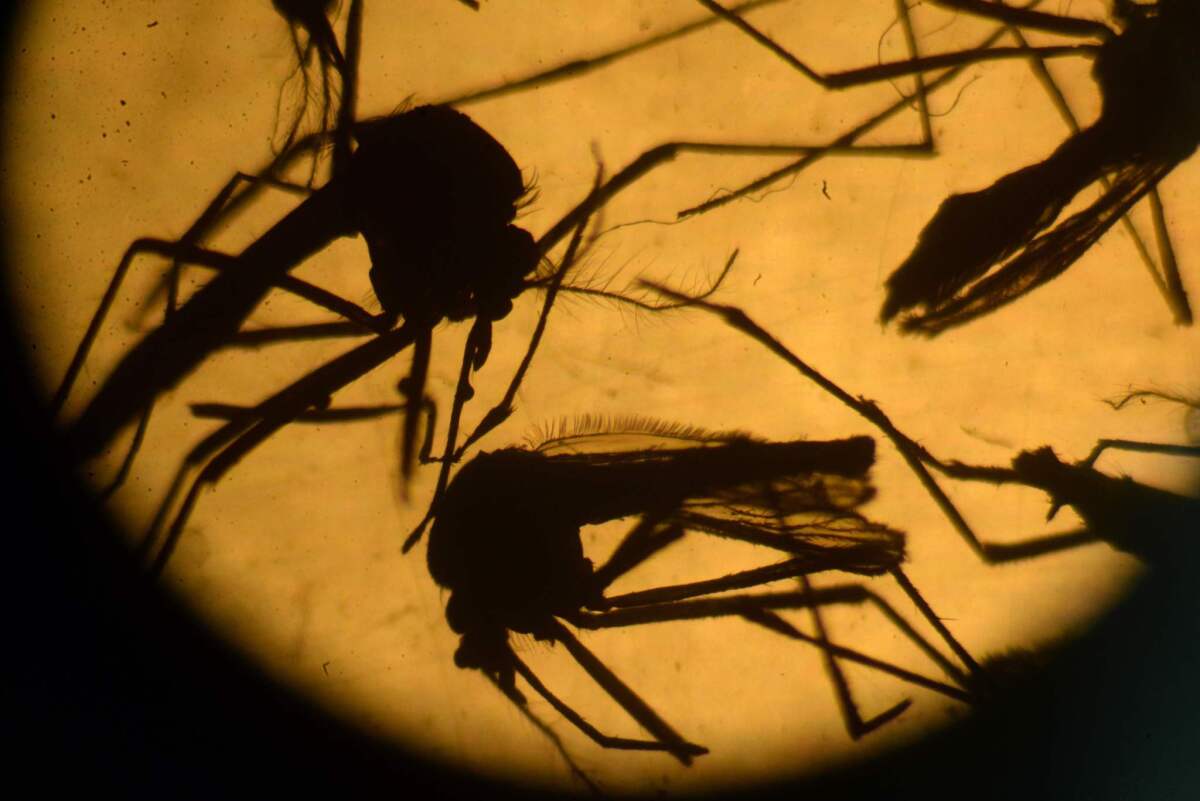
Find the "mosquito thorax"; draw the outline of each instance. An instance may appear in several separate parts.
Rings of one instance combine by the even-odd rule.
[[[1200,64],[1195,51],[1195,35],[1200,32],[1200,12],[1189,0],[1183,3],[1165,2],[1154,8],[1152,13],[1129,14],[1123,32],[1104,43],[1093,66],[1093,72],[1101,89],[1103,100],[1101,122],[1110,134],[1129,141],[1128,148],[1136,153],[1182,159],[1195,151],[1200,131]]]
[[[429,535],[427,558],[431,577],[457,597],[454,615],[466,627],[483,623],[536,635],[543,632],[549,616],[576,611],[592,598],[592,563],[584,557],[578,524],[566,508],[547,497],[539,473],[546,460],[539,454],[515,448],[480,454],[460,470],[445,492]]]
[[[383,309],[406,318],[463,319],[478,313],[497,320],[508,301],[520,291],[520,280],[537,266],[538,256],[530,234],[512,224],[525,189],[518,166],[499,142],[463,114],[447,107],[423,106],[364,126],[349,172],[346,201],[356,228],[365,237],[372,262],[370,277]]]

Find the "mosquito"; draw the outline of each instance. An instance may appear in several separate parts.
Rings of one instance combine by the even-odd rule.
[[[1038,26],[1056,33],[1100,39],[1092,71],[1104,102],[1098,120],[1081,131],[1066,111],[1075,132],[1045,160],[1002,177],[984,190],[949,196],[923,230],[911,255],[887,280],[888,295],[880,316],[885,323],[901,315],[901,329],[930,336],[966,323],[1014,301],[1066,271],[1142,198],[1149,197],[1163,275],[1151,272],[1180,324],[1191,324],[1192,317],[1156,186],[1181,163],[1191,157],[1200,141],[1200,77],[1194,56],[1195,38],[1200,31],[1200,10],[1189,0],[1161,0],[1153,5],[1114,0],[1112,13],[1120,31],[1101,23],[1062,17],[1054,25]],[[1055,224],[1064,208],[1079,192],[1097,181],[1104,185],[1104,194],[1088,207]],[[983,15],[1011,13],[979,0],[956,0],[940,3]]]
[[[900,715],[911,703],[905,699],[867,721],[859,715],[838,660],[856,661],[961,701],[969,701],[967,674],[931,645],[880,597],[857,583],[814,589],[806,581],[811,574],[833,570],[860,576],[892,575],[970,671],[977,666],[903,574],[904,535],[861,515],[857,509],[876,493],[867,476],[874,459],[874,440],[861,436],[829,441],[766,442],[739,432],[715,432],[640,418],[614,421],[586,417],[573,426],[562,425],[526,446],[479,453],[458,471],[447,489],[430,531],[427,558],[432,579],[451,593],[446,606],[447,623],[461,638],[454,659],[459,668],[481,670],[514,704],[526,704],[516,682],[518,676],[580,731],[603,748],[664,751],[685,765],[707,750],[681,735],[615,674],[563,624],[586,630],[737,616],[789,637],[813,643],[823,650],[847,730],[855,740]],[[786,560],[705,580],[609,595],[610,585],[690,532],[749,543],[787,556]],[[543,684],[509,644],[510,631],[563,646],[576,662],[652,739],[633,739],[603,734]],[[877,608],[956,683],[949,686],[830,642],[818,608],[835,604],[868,604]],[[579,532],[583,526],[630,518],[636,521],[604,564],[596,567],[585,555]],[[788,609],[810,609],[817,636],[805,635],[776,613]],[[784,579],[800,580],[800,590],[728,595]]]

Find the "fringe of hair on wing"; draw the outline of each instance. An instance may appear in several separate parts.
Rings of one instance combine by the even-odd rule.
[[[585,414],[569,418],[564,417],[536,428],[525,439],[525,449],[539,452],[576,447],[587,441],[620,436],[637,436],[704,445],[711,445],[764,440],[744,431],[715,431],[692,425],[671,422],[643,416],[614,416]]]

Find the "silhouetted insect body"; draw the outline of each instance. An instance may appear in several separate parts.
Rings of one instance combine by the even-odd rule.
[[[909,704],[906,700],[868,721],[860,719],[833,656],[856,659],[964,701],[965,691],[902,671],[828,642],[818,617],[818,638],[803,634],[770,610],[817,607],[835,603],[871,603],[882,607],[896,625],[963,687],[967,678],[870,591],[858,585],[812,590],[805,577],[831,569],[868,577],[892,572],[912,596],[917,595],[898,570],[904,556],[904,535],[859,515],[856,509],[875,494],[866,476],[874,460],[874,441],[865,436],[831,441],[764,442],[741,434],[718,434],[641,420],[628,421],[619,429],[590,420],[580,429],[552,436],[535,447],[481,453],[460,469],[440,501],[428,543],[428,564],[433,580],[450,591],[446,619],[461,640],[454,659],[459,667],[480,669],[516,703],[524,702],[514,683],[518,674],[583,731],[605,747],[666,750],[684,762],[705,750],[688,743],[590,653],[560,622],[591,629],[734,615],[825,649],[849,731],[855,738],[899,715]],[[509,631],[562,644],[598,684],[656,739],[630,742],[600,734],[548,691],[509,646]],[[609,596],[606,587],[690,531],[754,544],[788,556],[785,561],[701,581]],[[626,518],[638,520],[604,565],[598,567],[586,557],[580,536],[581,527]],[[799,579],[804,590],[763,595],[713,595],[785,579]]]

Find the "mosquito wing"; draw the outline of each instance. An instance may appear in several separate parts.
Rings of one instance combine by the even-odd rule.
[[[875,495],[867,474],[874,460],[874,442],[868,436],[829,441],[764,442],[739,432],[717,432],[641,419],[615,421],[585,418],[573,427],[559,426],[526,453],[531,471],[537,465],[539,491],[579,526],[648,513],[677,523],[683,527],[760,544],[794,554],[838,554],[846,559],[844,569],[876,573],[898,563],[903,557],[903,535],[861,517],[856,509]]]
[[[1114,178],[1110,189],[1093,204],[1032,241],[1000,268],[953,296],[928,304],[922,312],[910,314],[901,323],[903,330],[933,336],[949,328],[967,323],[1017,299],[1064,272],[1098,241],[1102,235],[1176,166],[1176,162],[1142,160],[1122,167]]]
[[[1069,138],[1046,159],[1006,175],[982,190],[946,197],[919,236],[915,249],[887,280],[887,297],[880,315],[884,323],[904,311],[920,305],[934,309],[947,302],[995,266],[1007,260],[1047,229],[1077,193],[1101,176],[1105,159],[1105,138],[1102,131],[1093,128]]]
[[[671,519],[685,529],[753,543],[801,557],[807,557],[827,568],[868,575],[879,574],[903,562],[905,538],[902,533],[864,517],[856,509],[876,494],[866,476],[846,476],[831,472],[816,472],[736,485],[714,492],[711,496],[686,500]]]

